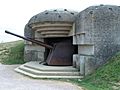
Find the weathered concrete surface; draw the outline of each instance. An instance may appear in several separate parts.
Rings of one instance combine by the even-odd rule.
[[[83,90],[82,88],[77,86],[70,83],[58,81],[42,80],[38,80],[29,78],[25,76],[19,74],[15,72],[14,71],[15,68],[19,66],[17,65],[1,65],[0,63],[0,90]]]
[[[54,10],[47,10],[36,15],[31,18],[28,23],[29,25],[32,24],[43,22],[54,22],[58,21],[63,22],[73,22],[75,18],[74,18],[78,12],[72,11],[70,11],[66,9],[62,10],[56,10],[58,9]]]
[[[44,56],[45,48],[41,46],[35,45],[26,45],[24,48],[24,59],[26,62],[31,61],[44,61]]]
[[[101,5],[99,6],[93,6],[89,7],[78,14],[75,21],[76,33],[76,39],[77,39],[75,43],[79,45],[78,54],[80,54],[82,56],[92,56],[94,57],[93,60],[89,61],[87,60],[85,68],[89,71],[91,70],[87,68],[92,68],[93,66],[95,70],[97,68],[99,67],[105,63],[107,62],[107,60],[117,52],[120,51],[120,7],[116,6],[108,5]]]

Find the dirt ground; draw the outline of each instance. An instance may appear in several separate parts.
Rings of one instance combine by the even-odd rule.
[[[15,72],[14,69],[18,66],[20,65],[4,65],[0,64],[0,90],[83,90],[82,88],[77,86],[70,83],[59,81],[46,80],[42,80],[38,79],[40,80],[30,78],[28,77]]]

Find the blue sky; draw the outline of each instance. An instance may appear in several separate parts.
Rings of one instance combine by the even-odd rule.
[[[22,35],[24,35],[24,27],[25,25],[32,16],[45,10],[50,9],[55,9],[60,8],[73,10],[78,11],[80,11],[90,6],[94,5],[98,5],[102,4],[107,5],[105,4],[110,5],[116,5],[120,6],[120,0],[0,0],[0,44],[1,42],[5,42],[12,41],[20,39],[19,38],[9,35],[5,34],[4,31],[7,30],[8,30],[15,33]]]

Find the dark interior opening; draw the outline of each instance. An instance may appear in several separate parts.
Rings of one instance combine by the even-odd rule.
[[[59,42],[64,41],[69,39],[71,42],[72,44],[73,42],[73,38],[71,37],[60,37],[58,38],[46,38],[45,37],[44,42],[49,45],[54,46],[54,44]],[[44,57],[46,61],[49,54],[50,50],[50,49],[45,48],[45,50]],[[73,52],[74,54],[78,54],[78,45],[73,45],[74,47],[74,51]]]

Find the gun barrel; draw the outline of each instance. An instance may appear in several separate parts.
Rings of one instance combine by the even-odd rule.
[[[10,34],[12,35],[23,39],[37,44],[44,47],[51,49],[52,49],[54,48],[50,45],[48,45],[40,41],[36,40],[35,40],[21,36],[13,33],[9,31],[5,30],[5,33]]]

